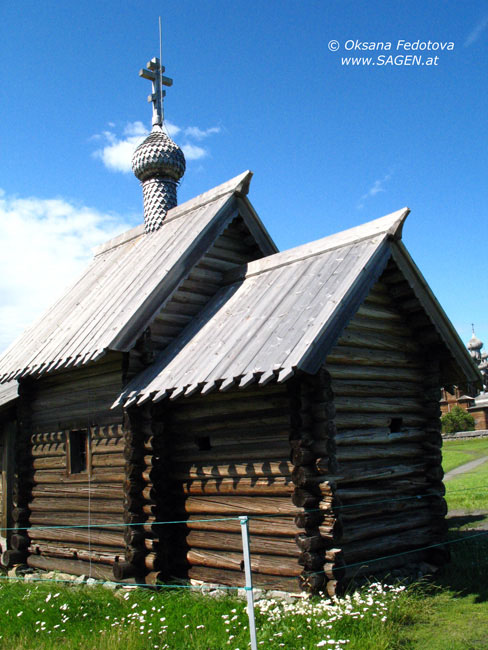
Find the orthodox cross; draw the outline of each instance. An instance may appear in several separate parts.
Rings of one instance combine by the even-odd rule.
[[[162,126],[164,118],[163,99],[166,93],[161,86],[171,86],[174,81],[170,78],[166,77],[161,74],[165,71],[165,67],[160,64],[160,59],[155,57],[148,62],[147,69],[140,69],[139,76],[152,81],[152,94],[148,96],[148,102],[153,102],[153,109],[152,126],[158,125]]]

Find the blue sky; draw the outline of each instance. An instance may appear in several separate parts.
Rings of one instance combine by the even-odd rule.
[[[0,348],[4,347],[72,282],[89,261],[93,246],[142,220],[142,193],[138,182],[128,169],[129,153],[150,123],[149,82],[138,77],[138,71],[158,50],[158,15],[163,21],[163,62],[175,85],[166,92],[165,111],[169,129],[187,155],[187,170],[179,191],[180,203],[250,168],[255,172],[249,197],[281,250],[362,223],[408,205],[412,211],[404,230],[404,241],[464,341],[469,339],[474,321],[477,335],[488,344],[487,281],[487,132],[488,4],[483,1],[438,1],[261,0],[180,0],[176,2],[133,1],[37,2],[2,3],[0,18],[2,117],[0,124]],[[416,55],[438,56],[437,65],[378,65],[378,56]],[[410,42],[454,43],[454,49],[425,51],[396,48],[399,39]],[[391,50],[345,50],[354,42],[391,44]],[[377,65],[343,65],[345,57],[371,56]],[[331,39],[340,43],[338,52],[328,49]]]

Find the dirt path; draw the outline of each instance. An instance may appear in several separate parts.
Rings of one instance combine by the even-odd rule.
[[[472,470],[479,466],[488,461],[488,456],[485,456],[461,465],[446,473],[443,480],[446,481],[458,475]]]

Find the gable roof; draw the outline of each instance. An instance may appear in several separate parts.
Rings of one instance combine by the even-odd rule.
[[[115,404],[125,401],[126,406],[148,400],[158,401],[168,396],[172,399],[198,392],[206,393],[216,388],[226,390],[234,386],[244,387],[254,382],[262,385],[272,380],[285,381],[298,369],[312,374],[317,371],[345,327],[385,268],[396,247],[395,257],[407,270],[408,279],[414,291],[420,289],[422,305],[457,361],[459,370],[472,382],[479,381],[477,370],[464,346],[416,268],[403,247],[398,247],[404,221],[410,211],[406,208],[379,219],[308,244],[252,262],[229,273],[229,284],[218,293],[207,307],[158,358],[155,363],[130,382]]]
[[[245,196],[253,173],[248,171],[213,189],[168,211],[161,229],[145,235],[142,224],[99,247],[92,262],[78,281],[35,323],[0,356],[0,382],[27,375],[37,375],[57,369],[81,365],[99,358],[108,350],[128,351],[152,319],[202,255],[237,214],[242,206],[247,224],[265,255],[277,249]]]

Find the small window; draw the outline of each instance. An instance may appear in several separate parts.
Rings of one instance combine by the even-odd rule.
[[[390,425],[390,432],[392,433],[401,432],[402,428],[403,422],[402,418],[392,418]]]
[[[211,448],[210,438],[208,436],[204,436],[202,437],[198,437],[196,438],[196,442],[198,449],[202,451],[208,450],[212,449]]]
[[[85,430],[74,430],[69,432],[68,431],[67,450],[68,472],[70,474],[75,474],[87,472],[89,468],[89,441],[88,432]]]

